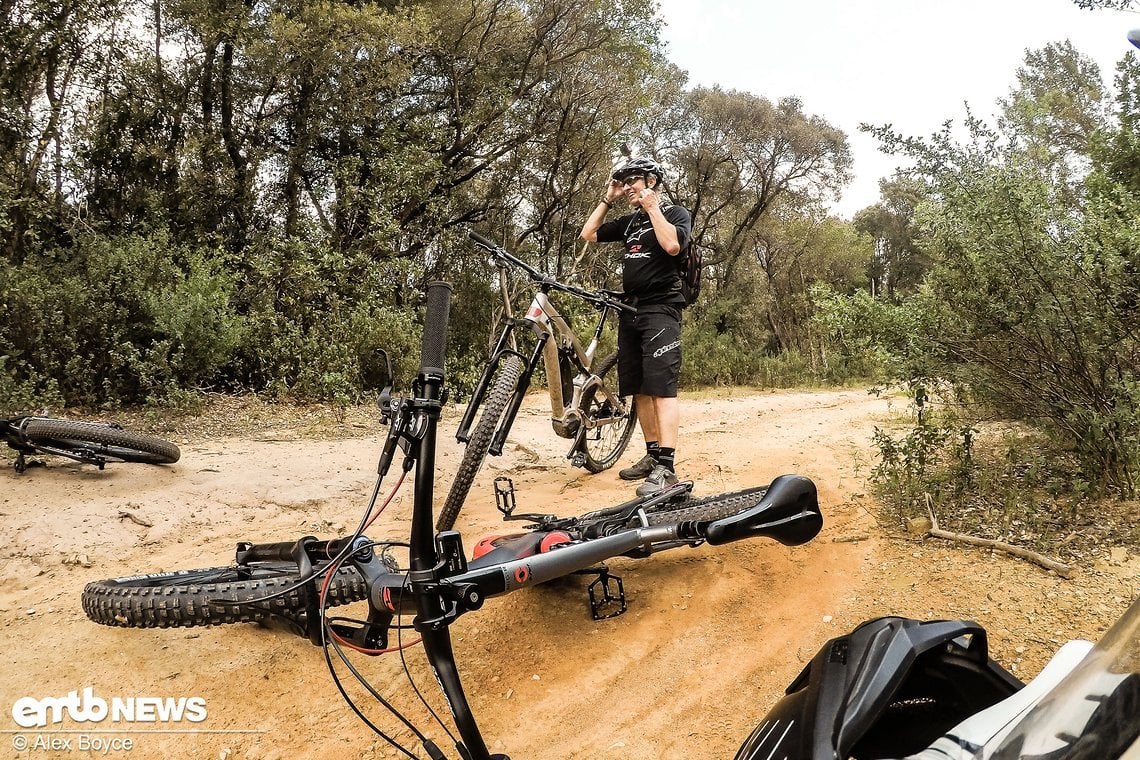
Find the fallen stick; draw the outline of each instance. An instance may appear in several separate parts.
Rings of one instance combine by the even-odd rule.
[[[127,518],[139,525],[145,527],[153,527],[153,522],[146,518],[138,514],[125,509],[120,509],[118,512],[118,518]]]
[[[939,528],[928,496],[926,505],[932,527],[927,532],[930,536],[975,546],[993,549],[1027,560],[1053,571],[1063,578],[1068,579],[1072,577],[1073,570],[1070,566],[1035,552],[992,539],[988,539],[965,534],[954,533]]]

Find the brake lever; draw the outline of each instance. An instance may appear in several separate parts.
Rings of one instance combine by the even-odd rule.
[[[387,382],[380,392],[378,399],[378,405],[380,409],[382,422],[386,423],[390,422],[391,414],[393,410],[392,397],[392,393],[394,386],[394,374],[390,358],[387,352],[383,349],[375,349],[384,362]]]
[[[387,416],[390,422],[390,428],[377,467],[377,472],[381,479],[385,477],[393,459],[396,448],[405,437],[405,432],[410,422],[411,416],[411,405],[407,399],[399,398],[389,400],[390,407]]]

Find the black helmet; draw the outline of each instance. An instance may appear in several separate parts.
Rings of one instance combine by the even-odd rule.
[[[631,158],[613,171],[612,177],[614,180],[621,181],[631,176],[638,175],[655,175],[658,185],[663,181],[663,173],[659,164],[651,159],[645,158]]]

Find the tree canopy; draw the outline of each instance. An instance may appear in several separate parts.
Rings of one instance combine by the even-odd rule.
[[[461,239],[469,225],[503,240],[553,275],[586,277],[598,286],[614,274],[616,258],[599,249],[582,256],[576,237],[624,141],[668,166],[669,193],[696,213],[698,240],[709,252],[708,312],[716,314],[717,293],[757,260],[769,221],[801,211],[820,217],[823,202],[848,180],[851,160],[845,136],[792,97],[775,103],[748,93],[686,87],[685,75],[664,58],[652,5],[630,1],[504,0],[335,3],[324,0],[101,0],[98,4],[15,0],[5,5],[0,42],[0,227],[5,233],[0,361],[10,396],[76,403],[120,403],[167,397],[198,387],[286,390],[319,397],[357,395],[379,375],[374,348],[414,327],[422,283],[438,277],[457,282],[455,352],[473,364],[482,352],[495,299],[487,266]],[[761,324],[775,323],[758,304],[752,317]]]

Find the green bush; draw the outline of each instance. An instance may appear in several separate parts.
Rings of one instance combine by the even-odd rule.
[[[71,248],[55,249],[28,257],[19,267],[7,263],[0,268],[0,290],[5,294],[0,341],[9,346],[10,358],[4,367],[8,387],[23,387],[46,401],[52,396],[66,404],[101,406],[161,399],[174,390],[210,382],[240,338],[242,322],[231,310],[232,279],[220,273],[220,265],[209,252],[195,252],[173,245],[164,234],[115,238],[79,238]]]
[[[1100,553],[1106,545],[1135,546],[1140,536],[1131,504],[1118,509],[1096,498],[1098,486],[1083,477],[1080,459],[1039,431],[1025,424],[993,421],[969,423],[962,421],[960,404],[947,385],[932,394],[921,384],[909,388],[911,424],[896,432],[877,428],[873,440],[878,456],[871,475],[887,523],[901,528],[907,520],[933,513],[942,529],[998,540],[1052,554],[1081,559]]]

